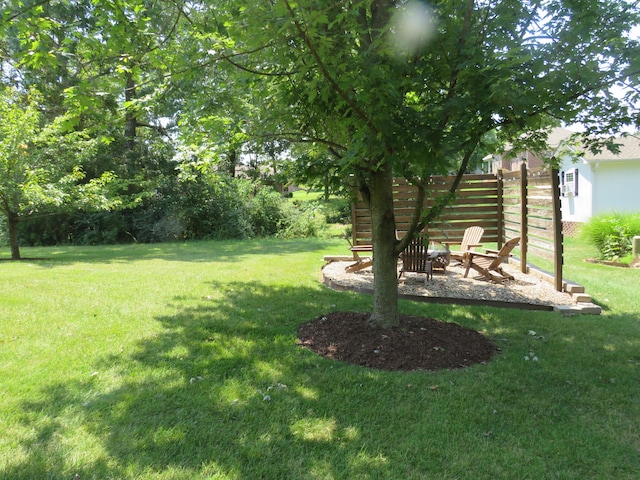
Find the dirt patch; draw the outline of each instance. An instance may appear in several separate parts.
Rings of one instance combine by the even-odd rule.
[[[298,344],[325,357],[381,370],[428,370],[455,369],[488,362],[499,350],[494,343],[476,331],[453,323],[443,322],[429,318],[404,315],[400,317],[400,326],[388,329],[373,328],[367,323],[371,314],[358,312],[333,312],[315,319],[298,327]]]

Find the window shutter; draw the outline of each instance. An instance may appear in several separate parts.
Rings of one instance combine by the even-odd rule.
[[[576,168],[574,172],[574,195],[577,196],[578,194],[578,184],[579,174],[579,170]]]

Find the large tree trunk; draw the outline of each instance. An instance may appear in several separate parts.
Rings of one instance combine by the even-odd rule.
[[[371,174],[369,205],[372,222],[372,237],[374,260],[373,264],[374,282],[374,299],[373,310],[370,320],[371,326],[386,328],[399,325],[398,314],[397,255],[396,246],[396,239],[392,184],[393,180],[390,166],[385,166]]]
[[[9,245],[10,245],[11,255],[12,260],[20,260],[21,258],[18,239],[18,226],[19,218],[17,214],[9,214],[8,217]]]
[[[125,124],[124,128],[125,146],[126,151],[134,151],[137,133],[137,123],[138,125],[137,114],[132,109],[133,107],[128,106],[125,111]],[[128,105],[135,100],[136,94],[136,84],[131,72],[126,72],[125,101]]]

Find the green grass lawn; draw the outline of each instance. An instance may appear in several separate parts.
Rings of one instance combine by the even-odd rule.
[[[0,479],[195,479],[638,479],[640,463],[640,271],[583,263],[588,249],[575,240],[567,240],[565,277],[582,284],[604,310],[603,316],[562,317],[554,313],[400,302],[402,312],[455,322],[481,331],[495,341],[502,351],[492,362],[464,370],[432,372],[381,372],[328,360],[296,346],[296,325],[333,310],[370,310],[371,296],[327,290],[318,281],[323,254],[345,254],[346,241],[331,240],[202,242],[178,244],[23,249],[23,256],[45,259],[19,262],[0,261]]]

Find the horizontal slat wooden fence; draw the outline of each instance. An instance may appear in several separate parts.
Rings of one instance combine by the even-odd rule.
[[[491,174],[464,175],[457,190],[455,203],[446,207],[438,220],[426,227],[430,242],[460,242],[466,228],[476,225],[484,227],[483,243],[495,243],[500,247],[505,241],[517,237],[522,238],[516,253],[520,257],[521,270],[526,273],[528,252],[554,262],[554,273],[545,278],[555,284],[556,290],[562,290],[562,236],[560,214],[559,189],[556,170],[528,170],[523,163],[520,171]],[[394,181],[394,212],[398,234],[403,235],[409,226],[417,195],[417,188],[401,178]],[[367,206],[358,193],[352,208],[353,245],[369,245],[372,240],[371,217]],[[451,176],[434,176],[430,180],[424,206],[429,209],[439,197],[446,193],[456,177]]]
[[[477,225],[486,229],[483,238],[486,242],[499,242],[500,223],[496,221],[496,212],[500,210],[500,198],[498,184],[498,178],[494,175],[465,175],[458,188],[455,204],[446,207],[438,221],[431,224],[426,229],[431,241],[460,241],[467,227]],[[403,179],[396,179],[394,185],[394,211],[397,229],[400,236],[405,233],[410,223],[417,196],[417,188]],[[359,195],[357,200],[352,206],[353,242],[358,245],[371,243],[371,220],[369,210]],[[430,180],[424,205],[426,209],[430,208],[438,197],[446,193],[456,177],[434,176]]]

